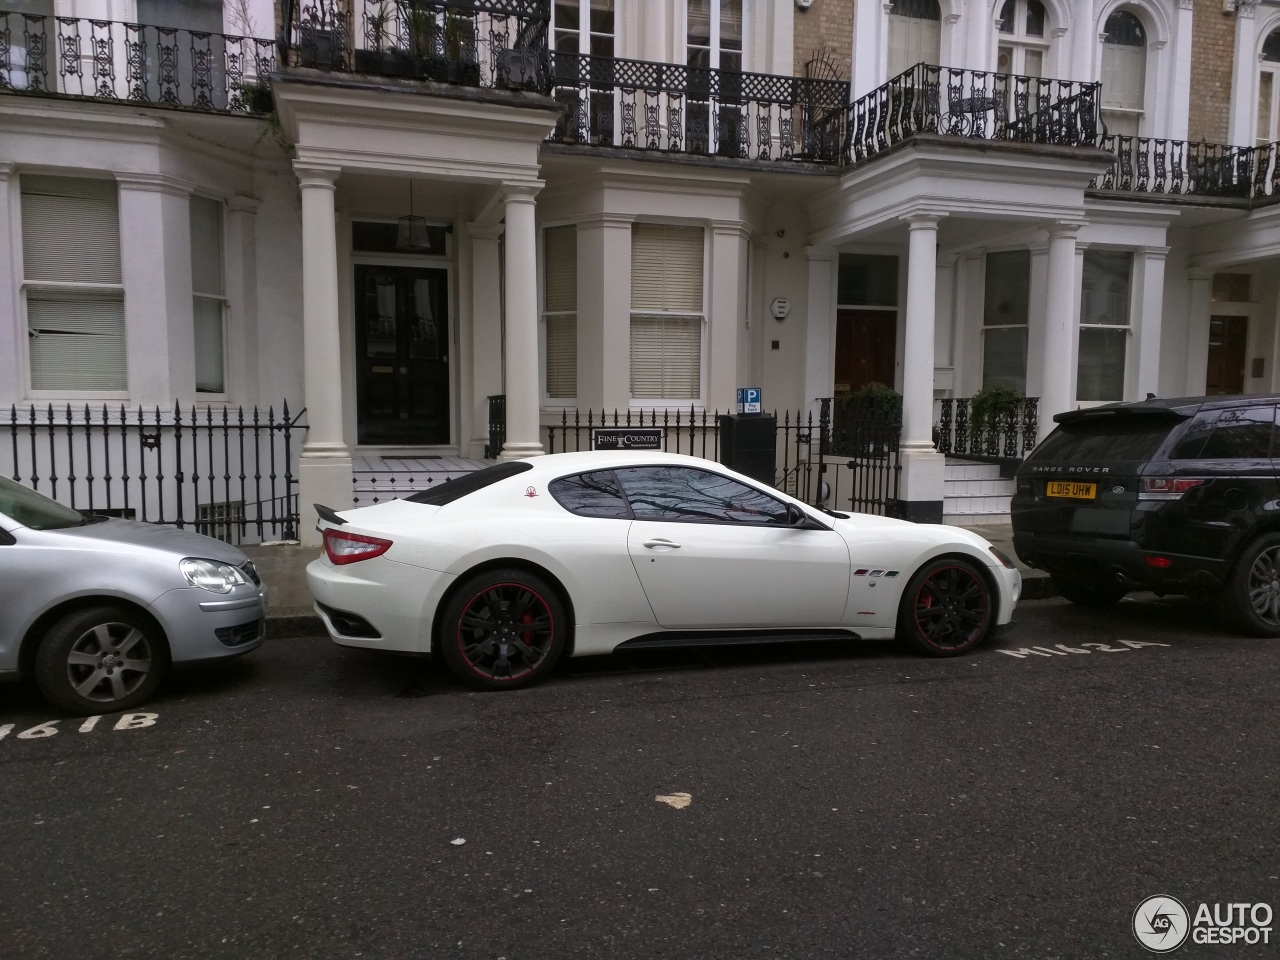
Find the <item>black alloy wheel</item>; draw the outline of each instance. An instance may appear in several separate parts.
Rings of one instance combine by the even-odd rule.
[[[910,580],[901,601],[898,622],[898,635],[925,653],[935,656],[955,656],[970,650],[985,639],[993,626],[995,614],[992,592],[982,574],[971,561],[956,558],[940,558],[925,565]]]
[[[56,622],[39,647],[36,658],[36,680],[44,696],[57,706],[71,713],[85,715],[127,710],[146,701],[158,687],[168,666],[168,651],[162,634],[150,621],[124,607],[100,606],[73,612]]]
[[[1218,597],[1220,612],[1225,620],[1238,630],[1249,635],[1264,637],[1280,637],[1280,534],[1271,533],[1257,537],[1242,550]]]
[[[451,597],[442,617],[438,648],[451,671],[464,682],[479,689],[511,689],[537,682],[551,670],[566,646],[567,622],[564,606],[554,588],[541,578],[521,569],[492,570],[465,581]]]

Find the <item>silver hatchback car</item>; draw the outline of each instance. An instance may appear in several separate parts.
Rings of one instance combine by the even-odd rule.
[[[95,714],[133,708],[154,694],[170,663],[236,656],[258,647],[264,639],[266,591],[251,561],[237,548],[200,534],[135,521],[86,516],[13,481],[0,477],[0,674],[33,674],[44,696],[57,706],[75,714]]]

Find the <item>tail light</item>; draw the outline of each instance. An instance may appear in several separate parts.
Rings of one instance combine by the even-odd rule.
[[[331,562],[336,565],[343,565],[374,558],[384,554],[392,545],[392,541],[384,539],[345,532],[338,529],[329,528],[324,530],[323,539],[326,553]]]
[[[1188,491],[1205,483],[1205,478],[1159,477],[1148,477],[1142,479],[1139,495],[1139,500],[1178,500]]]

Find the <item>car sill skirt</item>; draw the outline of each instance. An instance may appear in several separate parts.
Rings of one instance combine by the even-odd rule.
[[[852,631],[825,629],[803,630],[678,631],[666,631],[647,634],[622,642],[616,649],[630,649],[788,643],[793,642],[838,641],[859,640],[860,636]]]

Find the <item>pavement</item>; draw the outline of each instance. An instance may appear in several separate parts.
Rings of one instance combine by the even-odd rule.
[[[323,627],[312,607],[312,599],[306,585],[305,566],[319,555],[319,548],[290,543],[240,547],[254,562],[268,588],[268,614],[272,637],[309,635],[323,632]],[[992,523],[965,527],[984,537],[1014,560],[1023,577],[1022,599],[1028,600],[1048,598],[1057,595],[1045,571],[1032,569],[1018,560],[1014,550],[1012,525],[1008,523]]]

